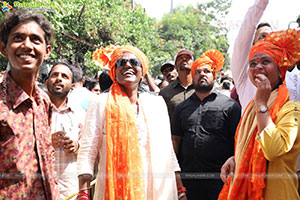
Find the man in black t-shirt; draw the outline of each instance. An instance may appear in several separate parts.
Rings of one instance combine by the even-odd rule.
[[[220,178],[220,170],[223,164],[228,158],[234,154],[234,139],[235,131],[241,115],[241,111],[240,107],[235,101],[224,95],[214,90],[216,68],[221,69],[217,66],[214,56],[202,56],[195,61],[191,69],[192,78],[195,91],[189,98],[181,103],[176,107],[172,122],[172,139],[174,148],[177,155],[180,154],[180,159],[181,175],[183,183],[187,190],[187,198],[190,200],[196,200],[205,199],[203,200],[217,199],[223,184]],[[222,54],[219,52],[220,56],[223,58]],[[221,67],[223,64],[221,61]]]

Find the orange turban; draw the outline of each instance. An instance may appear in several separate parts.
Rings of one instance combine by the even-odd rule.
[[[93,52],[92,60],[94,61],[101,66],[104,67],[108,68],[108,71],[110,76],[113,81],[115,81],[115,62],[122,57],[123,54],[127,52],[134,54],[141,62],[143,70],[143,75],[144,77],[147,72],[149,67],[149,61],[145,54],[140,50],[137,48],[130,45],[118,46],[111,45],[104,48],[102,47],[98,49]]]
[[[202,66],[209,66],[214,75],[215,79],[216,77],[216,72],[220,71],[222,68],[224,64],[224,58],[221,52],[215,49],[210,49],[203,54],[197,59],[196,59],[191,68],[191,74],[193,78],[194,74],[194,73],[196,69]]]
[[[300,32],[294,29],[285,30],[274,32],[268,35],[265,39],[260,41],[253,45],[250,51],[249,57],[249,61],[258,53],[262,53],[270,56],[279,68],[282,75],[284,81],[286,70],[287,72],[288,67],[293,66],[296,62],[300,60]]]

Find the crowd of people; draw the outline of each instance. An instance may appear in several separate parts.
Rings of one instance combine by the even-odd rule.
[[[38,82],[40,66],[50,56],[54,34],[51,25],[43,15],[25,10],[12,11],[0,23],[0,51],[8,60],[8,68],[0,73],[0,199],[46,199],[61,200],[74,199],[83,200],[87,199],[178,200],[217,200],[277,199],[288,200],[299,199],[297,174],[300,170],[299,160],[300,146],[300,72],[300,31],[295,29],[276,31],[267,23],[258,24],[263,13],[268,4],[268,0],[256,0],[254,5],[247,11],[236,40],[230,65],[232,74],[222,70],[224,58],[221,52],[216,49],[205,49],[201,57],[195,58],[193,52],[187,49],[182,49],[175,53],[174,61],[166,61],[160,68],[161,76],[154,80],[149,73],[149,60],[141,50],[131,45],[112,45],[95,50],[92,59],[104,69],[93,77],[85,76],[79,64],[58,61],[53,65],[42,82]]]

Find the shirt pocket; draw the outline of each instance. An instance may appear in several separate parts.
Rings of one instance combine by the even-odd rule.
[[[5,187],[14,183],[14,182],[18,182],[21,179],[23,179],[23,175],[20,170],[17,166],[18,156],[19,154],[18,139],[14,134],[10,126],[4,121],[0,121],[0,188]]]
[[[223,124],[224,122],[223,111],[215,107],[209,107],[206,112],[204,112],[201,118],[203,121],[203,126],[204,128],[209,130],[213,129],[214,130],[223,128],[224,124]]]

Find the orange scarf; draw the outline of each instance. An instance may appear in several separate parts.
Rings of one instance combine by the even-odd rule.
[[[107,175],[105,189],[105,200],[112,200],[118,199],[127,200],[141,200],[145,199],[145,187],[143,162],[139,147],[138,132],[136,125],[136,120],[129,98],[122,88],[118,83],[115,78],[116,69],[115,64],[116,60],[120,59],[125,52],[133,53],[141,62],[143,70],[143,75],[145,75],[148,69],[148,60],[145,54],[137,48],[129,45],[127,45],[118,47],[110,46],[101,49],[94,54],[95,60],[104,66],[108,66],[110,76],[113,81],[113,84],[110,89],[106,106],[106,134],[107,156],[106,173]]]
[[[115,78],[116,76],[116,61],[122,57],[124,53],[129,52],[135,55],[141,61],[141,65],[143,69],[143,75],[146,75],[149,65],[149,61],[145,54],[137,48],[130,45],[118,46],[111,45],[103,48],[96,49],[93,53],[92,59],[99,65],[108,69],[110,77],[113,81],[113,84],[110,89],[106,106],[106,138],[107,158],[106,171],[105,200],[112,200],[118,199],[127,200],[141,200],[145,199],[145,192],[144,173],[143,162],[139,147],[138,132],[136,125],[136,121],[131,104],[127,95],[120,86]]]
[[[256,139],[258,133],[257,129],[255,105],[254,101],[251,101],[244,112],[237,129],[235,138],[236,142],[235,147],[235,160],[236,164],[234,177],[228,176],[227,181],[228,185],[224,185],[218,199],[221,200],[259,200],[263,199],[263,190],[265,187],[264,179],[266,171],[266,160],[262,151]],[[289,93],[284,83],[279,88],[279,89],[272,92],[268,102],[268,107],[271,107],[270,112],[272,120],[275,120],[280,109],[289,99]]]
[[[107,136],[106,140],[107,146],[107,159],[106,170],[107,176],[105,190],[105,199],[115,200],[116,199],[130,200],[145,199],[145,189],[143,175],[143,166],[142,159],[139,147],[138,135],[138,131],[136,127],[136,120],[128,97],[116,81],[114,82],[110,89],[106,107],[106,132]]]

